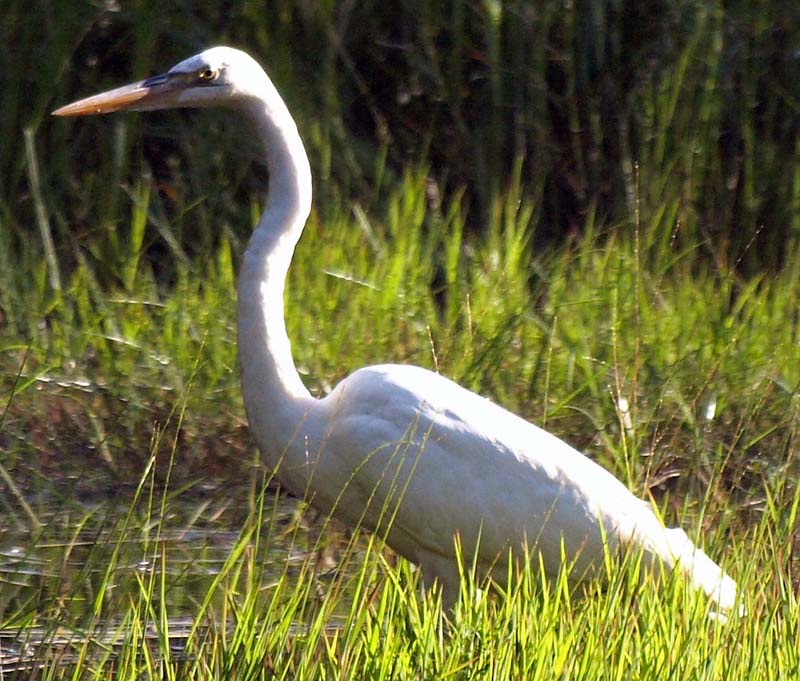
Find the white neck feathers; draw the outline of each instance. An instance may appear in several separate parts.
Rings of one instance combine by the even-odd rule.
[[[269,194],[265,211],[247,247],[239,276],[238,293],[238,339],[242,386],[251,426],[262,448],[267,437],[275,447],[285,447],[312,399],[295,369],[285,325],[283,297],[286,277],[295,246],[301,234],[311,207],[311,178],[309,162],[295,124],[280,96],[266,76],[262,95],[250,97],[242,108],[256,128],[265,148],[269,172]]]

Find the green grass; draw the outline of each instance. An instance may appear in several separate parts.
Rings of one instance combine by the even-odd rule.
[[[322,5],[315,11],[287,2],[232,4],[223,18],[216,3],[177,3],[161,13],[148,1],[120,11],[89,4],[69,8],[10,0],[0,32],[14,48],[0,64],[4,93],[0,171],[0,666],[23,649],[24,678],[355,678],[784,679],[799,675],[797,522],[800,426],[800,260],[795,37],[782,2],[729,7],[670,1],[639,10],[632,4],[542,2],[534,15],[521,2]],[[543,584],[535,568],[480,596],[469,578],[463,601],[446,623],[433,594],[421,595],[418,573],[372,538],[346,532],[278,497],[247,434],[238,383],[234,310],[236,270],[268,180],[238,122],[211,112],[54,121],[46,115],[57,104],[161,69],[203,46],[222,41],[257,52],[295,112],[315,169],[315,207],[291,269],[286,309],[296,362],[310,391],[322,396],[353,369],[380,361],[409,362],[439,371],[563,437],[657,504],[668,524],[679,524],[738,581],[747,615],[722,626],[709,620],[705,601],[674,579],[654,585],[631,559],[585,596],[568,593],[564,580]]]
[[[374,215],[332,207],[312,217],[290,274],[287,314],[295,355],[311,389],[320,394],[358,365],[387,360],[408,361],[440,370],[568,439],[602,462],[641,495],[653,494],[669,523],[680,522],[738,580],[748,616],[723,626],[707,620],[707,604],[677,581],[638,584],[636,563],[611,571],[609,583],[582,598],[571,598],[563,583],[542,584],[535,569],[502,586],[500,597],[469,591],[449,626],[443,623],[433,596],[420,597],[417,574],[367,538],[343,539],[324,524],[314,532],[264,485],[270,474],[257,466],[241,422],[233,325],[233,271],[239,248],[223,235],[212,257],[178,272],[174,288],[165,294],[138,253],[119,254],[120,285],[108,291],[96,285],[88,263],[77,265],[57,293],[33,281],[13,289],[12,309],[44,310],[48,324],[28,327],[27,345],[6,336],[3,359],[9,376],[2,430],[4,472],[17,486],[3,495],[9,535],[24,551],[3,572],[2,629],[28,641],[41,664],[37,678],[159,675],[164,677],[389,678],[787,678],[797,671],[796,535],[797,333],[785,314],[800,288],[796,254],[775,277],[744,280],[702,256],[709,244],[681,245],[662,236],[672,230],[667,211],[608,230],[589,220],[585,236],[560,249],[534,254],[528,246],[536,208],[512,185],[496,207],[485,237],[466,237],[460,202],[431,207],[422,172],[410,173],[389,193],[384,211]],[[153,210],[145,189],[130,197],[131,221],[118,233],[123,244]],[[109,504],[96,489],[136,479]],[[334,570],[319,567],[320,549],[333,540]],[[629,423],[618,408],[620,396],[629,401]],[[216,551],[209,537],[230,536]]]

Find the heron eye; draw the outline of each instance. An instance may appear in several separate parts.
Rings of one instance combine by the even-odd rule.
[[[219,73],[217,70],[210,68],[205,68],[198,73],[198,79],[201,81],[206,81],[206,82],[215,80],[218,77]]]

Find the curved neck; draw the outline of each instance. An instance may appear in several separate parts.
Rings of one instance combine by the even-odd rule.
[[[284,447],[292,435],[286,428],[297,428],[297,418],[312,398],[303,384],[294,365],[284,320],[284,294],[285,280],[294,250],[310,211],[311,199],[311,178],[309,162],[295,124],[279,95],[265,75],[264,96],[250,99],[244,107],[244,112],[255,126],[265,148],[269,172],[269,193],[266,208],[245,252],[238,283],[238,340],[241,377],[245,404],[250,422],[257,438],[283,438],[282,442],[275,441],[276,447]]]

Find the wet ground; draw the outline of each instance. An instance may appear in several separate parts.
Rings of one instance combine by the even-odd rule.
[[[115,497],[107,488],[93,499],[58,503],[62,490],[45,504],[39,499],[27,499],[37,524],[24,513],[0,513],[0,612],[4,619],[0,632],[0,674],[29,671],[45,662],[74,663],[88,639],[97,656],[112,654],[125,639],[127,623],[113,613],[130,611],[130,603],[142,598],[148,584],[164,584],[155,589],[148,606],[160,613],[161,599],[168,617],[166,632],[175,659],[180,659],[202,603],[216,588],[218,601],[226,597],[225,589],[215,584],[235,548],[242,548],[255,559],[257,577],[265,592],[283,575],[291,579],[311,560],[321,575],[332,568],[336,543],[347,538],[335,529],[321,531],[322,520],[313,512],[300,512],[297,501],[269,485],[263,492],[262,521],[257,530],[245,535],[246,527],[253,529],[261,494],[251,485],[232,482],[172,491],[123,486]],[[211,607],[196,626],[233,629],[232,624],[214,619],[224,609]],[[147,624],[141,639],[157,648],[165,633]]]

